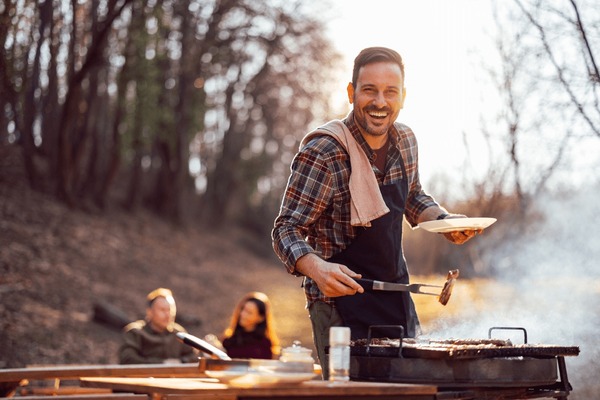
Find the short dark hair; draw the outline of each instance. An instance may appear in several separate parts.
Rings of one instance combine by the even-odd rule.
[[[389,62],[397,64],[400,68],[404,80],[404,64],[402,58],[399,53],[391,49],[383,47],[370,47],[362,50],[357,56],[354,61],[354,67],[353,69],[352,84],[355,88],[360,69],[365,65],[377,62]]]

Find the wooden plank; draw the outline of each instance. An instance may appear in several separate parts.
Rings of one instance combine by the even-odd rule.
[[[185,364],[145,364],[123,365],[118,364],[98,365],[59,365],[6,369],[0,369],[0,382],[17,382],[24,379],[31,380],[62,379],[77,379],[84,376],[89,377],[196,377],[206,376],[200,371],[197,363],[189,363]]]
[[[66,395],[46,396],[42,395],[26,396],[20,396],[13,398],[20,400],[99,400],[103,399],[110,400],[149,400],[149,396],[145,394],[123,393],[104,393],[100,394],[82,394]]]
[[[277,395],[259,396],[252,395],[247,397],[242,395],[238,396],[216,396],[210,395],[206,396],[199,394],[191,394],[187,395],[177,394],[164,394],[156,397],[152,400],[293,400],[374,400],[437,400],[436,395],[428,394],[430,395],[379,395],[375,396],[371,395],[346,395],[342,396],[330,395],[311,396],[297,395],[291,397],[287,396],[282,397]],[[456,398],[457,399],[475,399],[474,397]]]
[[[256,395],[237,395],[221,396],[194,394],[163,394],[158,397],[154,397],[153,400],[370,400],[374,399],[381,400],[437,400],[436,394],[429,394],[381,395],[339,395],[331,394],[315,396],[307,396],[299,394],[293,395],[279,396],[275,394],[262,396]],[[475,397],[458,397],[455,399],[475,399]]]
[[[18,390],[19,395],[22,396],[43,395],[46,396],[50,395],[54,396],[59,395],[72,395],[76,394],[80,395],[85,394],[91,394],[112,393],[112,389],[100,388],[92,388],[76,386],[63,386],[59,387],[24,387]]]
[[[196,394],[155,394],[151,396],[152,400],[204,400],[202,399],[211,400],[239,400],[237,395],[233,394],[216,395],[212,394],[208,395]],[[323,400],[322,398],[318,400]]]
[[[101,377],[95,378],[81,378],[81,386],[107,388],[131,392],[153,394],[189,394],[216,395],[234,395],[239,398],[264,397],[278,397],[285,398],[313,396],[344,396],[348,397],[365,396],[422,395],[433,395],[437,393],[437,387],[431,385],[351,381],[342,383],[331,383],[327,381],[306,381],[299,384],[295,384],[242,388],[233,388],[211,379],[161,378],[150,379],[146,378],[113,378]]]

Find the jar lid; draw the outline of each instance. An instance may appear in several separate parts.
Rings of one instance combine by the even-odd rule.
[[[330,328],[329,337],[330,346],[337,345],[350,345],[350,327],[342,327],[336,326]]]
[[[281,358],[285,361],[309,361],[313,362],[314,361],[311,356],[312,350],[301,346],[301,342],[297,340],[293,342],[292,346],[284,348],[282,351],[282,356]]]

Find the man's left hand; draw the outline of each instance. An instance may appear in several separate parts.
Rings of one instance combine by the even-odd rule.
[[[455,244],[462,244],[466,242],[478,234],[481,234],[483,231],[483,229],[479,229],[475,230],[456,231],[444,233],[445,238]]]
[[[466,243],[468,241],[479,233],[479,234],[483,232],[483,229],[474,229],[476,230],[471,230],[455,231],[444,233],[445,238],[451,242],[458,245]],[[460,218],[465,218],[468,216],[461,214],[452,214],[447,215],[444,219]]]
[[[419,217],[419,223],[434,220],[442,218],[445,219],[462,218],[466,218],[467,216],[463,214],[447,213],[447,211],[438,207],[430,207],[423,211]],[[473,230],[453,231],[451,232],[443,233],[446,239],[455,244],[462,244],[468,241],[475,236],[482,233],[484,229],[475,229]]]

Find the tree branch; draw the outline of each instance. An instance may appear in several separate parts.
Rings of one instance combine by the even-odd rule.
[[[525,9],[520,0],[515,0],[515,1],[532,25],[538,30],[544,49],[548,55],[552,64],[556,69],[558,78],[565,89],[571,101],[576,107],[579,113],[587,123],[593,132],[600,137],[600,129],[598,128],[587,114],[582,104],[578,100],[570,85],[565,78],[563,69],[558,63],[548,42],[544,28],[537,22],[529,11]]]
[[[570,0],[574,10],[576,16],[577,22],[577,26],[581,35],[582,39],[584,43],[591,63],[593,72],[591,77],[594,84],[600,84],[600,73],[597,65],[590,45],[588,39],[586,32],[583,25],[577,5],[575,0]]]

